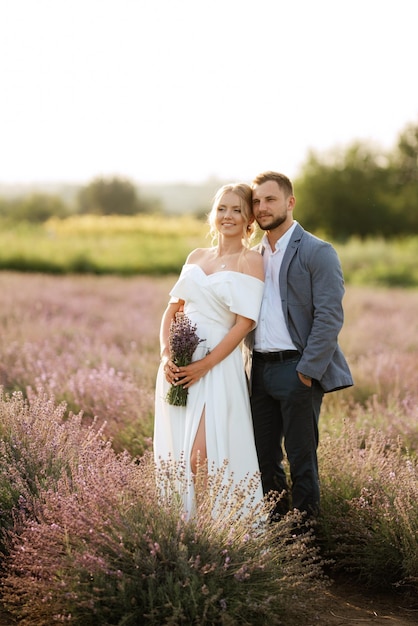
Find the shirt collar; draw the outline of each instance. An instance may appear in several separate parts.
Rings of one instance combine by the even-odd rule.
[[[294,222],[290,228],[278,239],[275,245],[275,251],[280,250],[285,250],[289,242],[298,222],[295,219]],[[265,233],[261,241],[262,246],[266,249],[271,253],[272,253],[269,242],[267,237],[267,233]]]

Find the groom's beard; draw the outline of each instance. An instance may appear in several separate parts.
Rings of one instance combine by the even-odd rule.
[[[282,224],[286,221],[287,215],[285,215],[277,218],[273,221],[269,223],[265,223],[262,225],[257,221],[258,224],[261,229],[266,231],[267,230],[273,230]]]

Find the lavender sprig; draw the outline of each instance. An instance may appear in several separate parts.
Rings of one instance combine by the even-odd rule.
[[[198,344],[203,341],[196,333],[197,328],[184,313],[177,313],[170,325],[169,337],[170,359],[178,366],[185,366],[191,363],[193,354]],[[178,406],[186,406],[187,403],[188,389],[184,389],[180,383],[176,385],[171,385],[166,397],[166,401],[171,405]]]

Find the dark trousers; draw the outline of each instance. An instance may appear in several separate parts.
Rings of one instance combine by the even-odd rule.
[[[317,451],[319,437],[318,432],[318,421],[323,395],[323,391],[318,382],[313,380],[311,388],[303,384],[295,370],[300,357],[282,362],[268,362],[253,360],[251,403],[255,438],[264,494],[285,491],[285,496],[281,498],[274,511],[274,516],[284,515],[291,507],[312,515],[319,513],[320,497]],[[290,468],[291,490],[289,488],[283,464],[284,457],[283,444]]]

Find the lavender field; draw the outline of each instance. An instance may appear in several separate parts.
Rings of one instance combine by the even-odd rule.
[[[175,277],[152,278],[142,277],[134,278],[79,276],[81,277],[36,275],[0,272],[0,304],[0,384],[7,390],[41,389],[52,393],[58,401],[65,400],[74,412],[82,410],[86,421],[96,416],[99,425],[106,423],[105,432],[114,439],[116,450],[126,449],[133,455],[143,453],[152,434],[153,386],[159,359],[158,335],[160,319]],[[400,435],[407,446],[414,450],[418,449],[418,387],[417,383],[418,349],[418,292],[413,290],[348,287],[344,302],[346,319],[340,340],[354,374],[355,386],[347,390],[326,396],[321,425],[323,431],[340,431],[345,419],[364,429],[376,428],[393,437]]]
[[[248,588],[253,589],[257,607],[264,606],[266,623],[296,623],[312,609],[321,582],[319,554],[307,546],[290,556],[282,545],[281,567],[280,621],[272,622],[268,602],[263,605],[270,584],[278,585],[277,572],[260,565],[248,542],[244,548],[211,527],[211,549],[205,543],[211,523],[207,518],[198,535],[199,554],[193,554],[186,537],[192,531],[181,521],[173,502],[166,511],[156,508],[151,455],[154,381],[158,364],[158,329],[173,277],[55,276],[0,273],[0,384],[4,390],[0,403],[0,433],[3,453],[0,468],[0,504],[2,512],[3,591],[5,606],[24,624],[46,624],[67,621],[77,624],[134,623],[147,603],[147,624],[188,623],[179,613],[181,589],[194,584],[197,597],[187,616],[200,615],[201,623],[218,623],[209,610],[231,611],[229,624],[245,609],[251,617]],[[345,301],[346,322],[340,340],[354,375],[355,387],[326,396],[321,418],[320,466],[324,509],[316,533],[331,577],[341,571],[368,586],[407,591],[414,601],[418,588],[418,487],[417,474],[418,430],[418,291],[348,286]],[[215,567],[223,542],[234,547],[241,568],[235,572],[229,598],[225,598],[225,562]],[[186,554],[176,586],[172,579],[160,582],[163,541],[173,563]],[[166,589],[168,594],[148,607],[151,581],[159,581],[158,590]],[[294,597],[293,614],[287,613],[286,592]],[[138,580],[147,581],[148,588],[138,600]],[[254,585],[240,591],[246,570]],[[178,597],[178,606],[167,609],[167,597]],[[138,567],[139,542],[146,555]],[[173,547],[173,537],[183,537]],[[295,570],[289,575],[289,562]]]

